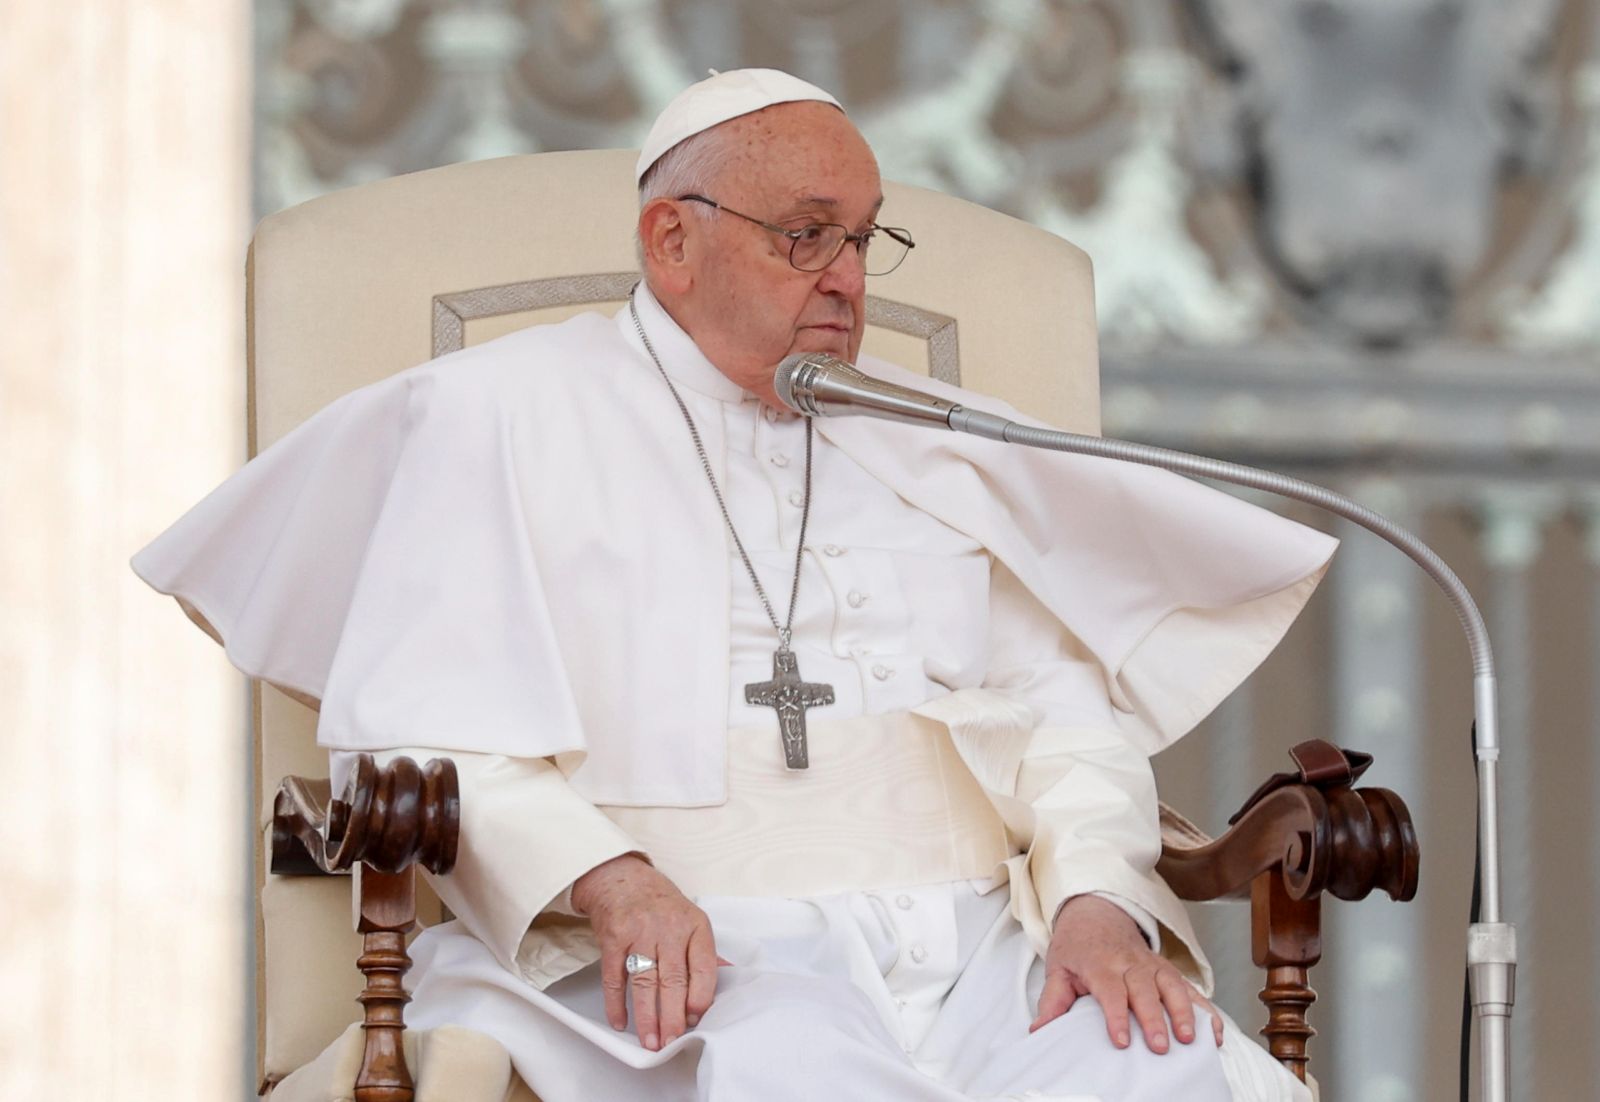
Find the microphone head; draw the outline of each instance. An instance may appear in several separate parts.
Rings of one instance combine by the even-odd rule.
[[[800,353],[784,358],[774,373],[774,390],[781,401],[789,408],[807,416],[863,415],[904,422],[933,424],[949,429],[951,413],[960,408],[952,402],[864,373],[847,362],[824,353]]]
[[[812,392],[817,377],[824,372],[847,371],[853,375],[860,375],[850,364],[826,353],[814,352],[793,354],[783,359],[775,370],[774,389],[778,397],[789,409],[808,416],[818,414]]]

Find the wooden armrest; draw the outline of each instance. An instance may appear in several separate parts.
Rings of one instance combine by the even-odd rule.
[[[1414,827],[1404,802],[1389,789],[1340,787],[1327,790],[1305,784],[1277,789],[1252,807],[1223,836],[1192,848],[1165,841],[1157,870],[1180,898],[1194,902],[1248,897],[1256,876],[1278,870],[1290,897],[1303,900],[1325,891],[1347,901],[1359,900],[1380,888],[1397,901],[1411,901],[1418,887],[1419,851]]]
[[[1272,1054],[1303,1080],[1306,1076],[1308,1040],[1316,1032],[1306,1024],[1306,1012],[1317,995],[1308,983],[1309,969],[1320,960],[1320,900],[1325,892],[1347,901],[1361,900],[1379,888],[1401,903],[1414,899],[1418,887],[1420,851],[1410,813],[1399,796],[1383,788],[1353,788],[1354,775],[1287,783],[1258,793],[1225,834],[1215,840],[1166,838],[1157,870],[1180,898],[1195,902],[1248,896],[1252,903],[1252,956],[1268,972],[1260,997],[1270,1011],[1264,1031]],[[1323,743],[1297,746],[1294,753],[1310,748],[1325,756],[1340,752]]]
[[[437,875],[453,869],[459,836],[460,812],[459,780],[454,761],[436,758],[420,769],[410,758],[398,757],[379,770],[370,754],[358,754],[342,798],[332,799],[330,781],[289,776],[282,781],[274,803],[270,869],[276,875],[332,875],[349,873],[358,862],[382,873],[399,873],[418,863]]]
[[[403,756],[378,769],[371,755],[360,754],[341,798],[332,798],[330,782],[289,776],[282,781],[274,803],[270,863],[274,875],[345,875],[361,864],[358,930],[363,936],[363,952],[356,963],[368,982],[359,1000],[363,1004],[365,1048],[354,1090],[355,1102],[413,1102],[414,1086],[403,1055],[404,1007],[409,1000],[402,981],[411,964],[404,937],[415,926],[415,865],[441,875],[454,868],[460,829],[459,779],[453,760],[435,758],[423,769]]]

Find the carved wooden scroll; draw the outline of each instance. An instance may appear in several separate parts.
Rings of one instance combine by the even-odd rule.
[[[1320,906],[1324,891],[1346,901],[1360,900],[1379,888],[1401,903],[1415,898],[1418,883],[1420,852],[1411,817],[1403,801],[1388,789],[1351,787],[1365,764],[1352,769],[1307,767],[1306,762],[1327,763],[1342,752],[1320,740],[1298,745],[1292,753],[1301,768],[1301,781],[1280,777],[1257,793],[1224,836],[1188,847],[1166,842],[1157,870],[1181,898],[1194,901],[1249,897],[1252,903],[1252,959],[1268,973],[1260,996],[1270,1012],[1264,1031],[1272,1055],[1304,1081],[1308,1061],[1306,1045],[1315,1032],[1307,1023],[1307,1011],[1317,995],[1309,985],[1309,970],[1321,957]]]
[[[415,924],[415,864],[441,875],[450,871],[455,862],[460,822],[459,782],[453,761],[434,759],[423,769],[403,756],[378,769],[370,755],[360,754],[342,798],[332,799],[329,781],[287,777],[275,799],[270,868],[277,875],[339,874],[361,865],[358,930],[364,937],[363,951],[357,963],[368,983],[359,999],[364,1009],[364,1055],[354,1091],[355,1102],[413,1102],[414,1086],[403,1055],[404,1007],[408,999],[402,981],[411,964],[404,938]]]

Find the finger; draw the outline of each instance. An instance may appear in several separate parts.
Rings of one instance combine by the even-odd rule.
[[[679,1037],[685,1032],[686,1002],[689,983],[689,972],[687,939],[680,941],[674,936],[660,944],[661,955],[658,966],[658,1008],[659,1042],[663,1047]]]
[[[1193,1000],[1198,997],[1188,982],[1176,970],[1162,968],[1157,971],[1156,983],[1172,1024],[1173,1032],[1180,1042],[1187,1044],[1193,1041],[1195,1034]]]
[[[1040,998],[1036,1017],[1029,1027],[1030,1034],[1065,1013],[1076,1002],[1077,991],[1069,972],[1060,968],[1048,969]]]
[[[629,980],[632,993],[635,1031],[643,1046],[650,1051],[657,1051],[660,1047],[658,1004],[658,992],[660,968],[659,964],[653,968],[633,974]],[[648,954],[659,961],[658,948],[652,946]],[[640,947],[634,946],[633,952],[644,952]]]
[[[1224,1038],[1224,1021],[1220,1012],[1212,1002],[1197,993],[1193,993],[1192,997],[1194,1002],[1205,1009],[1210,1015],[1213,1033],[1216,1046],[1221,1048]]]
[[[1188,981],[1184,981],[1188,989],[1188,994],[1193,1006],[1205,1010],[1209,1016],[1212,1034],[1217,1047],[1221,1047],[1224,1041],[1225,1025],[1222,1015],[1213,1002],[1201,995]]]
[[[1093,978],[1089,981],[1090,993],[1099,1005],[1106,1019],[1108,1034],[1115,1046],[1125,1048],[1130,1045],[1128,989],[1122,977],[1113,973]]]
[[[732,967],[733,963],[718,955],[716,958],[717,966],[720,967]]]
[[[685,1008],[687,1026],[692,1027],[697,1025],[701,1017],[710,1007],[715,995],[717,962],[721,960],[714,951],[714,938],[709,926],[698,927],[691,936],[688,948],[689,984]]]
[[[1168,1026],[1160,992],[1157,987],[1154,969],[1136,968],[1125,973],[1126,988],[1130,1007],[1145,1037],[1147,1045],[1154,1052],[1161,1055],[1169,1049]]]
[[[624,965],[625,954],[616,948],[602,949],[601,966],[601,985],[607,1022],[617,1031],[625,1030],[628,1023],[626,1000],[627,977]]]

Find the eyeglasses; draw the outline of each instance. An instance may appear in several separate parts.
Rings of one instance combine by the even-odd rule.
[[[915,244],[908,230],[873,224],[861,233],[852,233],[842,224],[812,222],[798,229],[789,229],[728,208],[702,195],[689,194],[678,197],[680,201],[696,201],[745,220],[790,239],[789,261],[796,269],[807,272],[822,271],[832,263],[846,244],[855,243],[867,275],[885,275],[897,268]]]

